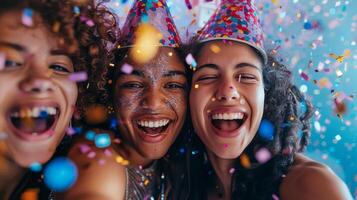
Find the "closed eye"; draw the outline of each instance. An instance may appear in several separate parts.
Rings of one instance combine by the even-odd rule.
[[[257,77],[255,75],[247,74],[238,74],[240,75],[236,76],[236,80],[239,82],[246,83],[254,83],[258,81]]]
[[[172,89],[184,89],[185,87],[185,85],[180,83],[170,82],[171,83],[167,83],[165,86],[165,88]]]

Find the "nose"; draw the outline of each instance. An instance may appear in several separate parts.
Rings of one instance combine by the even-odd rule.
[[[234,82],[235,81],[226,79],[227,80],[223,80],[219,85],[216,92],[216,99],[218,99],[220,101],[232,101],[237,100],[241,97],[240,96],[238,92],[238,89],[234,83]]]
[[[159,88],[151,88],[147,90],[146,89],[142,102],[142,106],[147,109],[154,110],[159,110],[160,107],[163,106],[164,102],[164,98],[165,98],[163,93],[162,92]]]
[[[50,73],[52,72],[45,68],[39,69],[31,68],[31,67],[27,70],[25,78],[21,81],[19,86],[21,91],[28,93],[34,94],[41,93],[46,93],[53,92],[54,87],[53,83],[50,78]]]

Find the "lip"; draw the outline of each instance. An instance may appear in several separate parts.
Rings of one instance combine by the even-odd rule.
[[[145,134],[139,127],[137,123],[137,121],[142,120],[148,120],[146,121],[152,120],[156,121],[157,120],[169,119],[170,121],[164,133],[170,132],[169,131],[172,125],[172,122],[175,122],[171,118],[165,115],[153,114],[155,115],[142,115],[138,117],[135,118],[132,122],[139,136],[144,142],[151,143],[157,143],[161,142],[165,139],[168,134],[163,134],[161,133],[153,135]]]
[[[214,133],[216,135],[220,137],[227,138],[231,138],[239,136],[242,132],[241,130],[244,125],[247,121],[249,117],[249,115],[245,108],[241,108],[229,106],[219,106],[221,107],[216,107],[212,109],[211,110],[206,116],[208,117],[209,126],[210,126]],[[245,118],[244,122],[238,129],[231,131],[224,131],[220,130],[213,126],[212,121],[212,115],[218,113],[236,113],[234,112],[239,112],[244,113],[244,118]]]
[[[49,138],[55,134],[54,129],[54,128],[58,122],[61,112],[60,105],[56,103],[50,102],[32,102],[30,103],[24,103],[13,106],[11,108],[6,114],[7,118],[7,122],[12,133],[19,138],[26,141],[38,141],[45,140]],[[16,107],[37,107],[35,106],[39,107],[43,106],[54,107],[58,110],[58,112],[55,116],[55,119],[51,127],[46,131],[41,133],[42,134],[35,135],[28,133],[23,132],[18,130],[13,124],[11,121],[10,113]]]

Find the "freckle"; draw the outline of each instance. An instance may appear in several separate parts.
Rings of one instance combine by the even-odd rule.
[[[199,88],[199,84],[195,84],[194,87],[195,89]]]

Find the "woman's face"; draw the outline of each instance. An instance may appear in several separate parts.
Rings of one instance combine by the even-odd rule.
[[[190,106],[193,124],[197,134],[205,145],[208,151],[213,152],[216,156],[226,159],[232,159],[237,158],[252,140],[256,133],[260,123],[263,114],[264,104],[264,89],[262,73],[262,64],[257,54],[251,48],[246,45],[235,42],[228,44],[218,41],[206,43],[200,51],[197,60],[198,66],[193,76],[190,97]],[[218,53],[210,49],[221,49]]]
[[[21,20],[22,14],[22,10],[11,10],[0,14],[0,57],[4,58],[4,62],[0,62],[0,131],[5,139],[0,140],[0,154],[14,161],[21,166],[25,167],[34,162],[38,162],[43,163],[48,161],[63,137],[72,115],[77,97],[78,90],[75,82],[69,81],[69,76],[73,71],[73,64],[70,58],[63,49],[59,49],[58,40],[47,29],[42,23],[40,18],[35,12],[33,19],[34,27],[27,27],[23,25]]]
[[[185,120],[186,106],[186,86],[185,67],[173,48],[162,47],[155,58],[148,63],[144,64],[136,64],[127,57],[123,60],[122,64],[127,63],[133,67],[133,72],[129,74],[122,73],[118,75],[115,87],[115,99],[116,115],[118,120],[120,133],[124,141],[143,157],[151,160],[160,158],[164,156],[172,144],[179,133]]]

